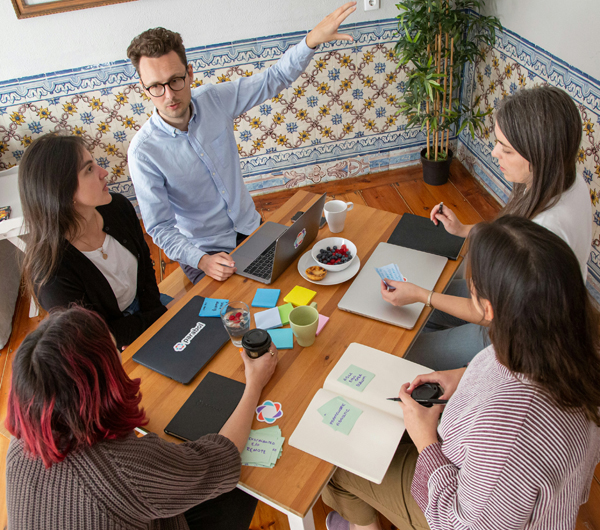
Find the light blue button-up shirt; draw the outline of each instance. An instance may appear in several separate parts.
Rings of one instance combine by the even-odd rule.
[[[289,86],[307,67],[315,51],[309,48],[304,40],[285,53],[277,63],[260,74],[240,78],[233,82],[202,86],[192,90],[191,115],[187,131],[182,131],[167,124],[156,111],[133,138],[128,151],[129,168],[146,229],[158,246],[173,260],[196,268],[205,252],[219,250],[230,252],[235,248],[236,233],[249,234],[260,225],[260,216],[242,179],[238,151],[233,129],[233,119]]]

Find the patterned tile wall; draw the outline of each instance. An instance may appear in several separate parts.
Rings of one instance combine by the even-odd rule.
[[[393,51],[396,22],[391,20],[351,25],[345,28],[355,39],[355,43],[337,42],[323,45],[303,75],[288,89],[236,119],[234,125],[246,185],[255,194],[370,173],[416,163],[424,138],[420,131],[406,131],[403,119],[396,116],[397,101],[404,88],[405,72],[397,67]],[[26,147],[38,136],[49,131],[61,130],[81,136],[92,146],[94,156],[100,165],[109,171],[111,188],[134,200],[135,196],[128,171],[126,155],[130,140],[152,113],[153,105],[140,89],[134,69],[127,60],[79,69],[49,73],[29,78],[0,82],[0,171],[18,163]],[[196,85],[226,82],[263,71],[277,60],[288,48],[301,40],[304,32],[190,49],[187,56],[194,68]]]
[[[580,111],[583,124],[583,139],[578,158],[578,169],[590,187],[590,195],[593,206],[593,242],[589,264],[588,283],[596,297],[600,300],[600,81],[594,79],[506,29],[496,40],[495,46],[487,51],[486,58],[467,70],[463,86],[463,101],[471,101],[480,95],[482,109],[495,108],[503,97],[521,88],[545,84],[556,86],[567,91],[575,101]],[[493,117],[487,119],[487,130],[473,140],[464,130],[459,139],[458,156],[463,162],[502,202],[506,202],[512,187],[504,178],[495,159],[490,156],[494,146]]]

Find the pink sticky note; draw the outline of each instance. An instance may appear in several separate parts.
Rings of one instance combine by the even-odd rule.
[[[329,317],[319,314],[319,319],[316,334],[318,336],[322,330],[329,320]]]

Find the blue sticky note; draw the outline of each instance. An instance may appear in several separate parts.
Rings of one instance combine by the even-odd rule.
[[[278,299],[280,295],[280,289],[264,289],[258,288],[256,294],[251,305],[254,307],[272,308],[276,306]]]
[[[200,317],[220,317],[220,312],[222,308],[228,304],[228,300],[222,299],[217,299],[205,298],[205,299],[199,314]]]
[[[256,326],[257,328],[267,330],[274,328],[278,328],[282,326],[282,324],[279,312],[277,308],[272,308],[265,311],[259,312],[254,315]]]
[[[278,349],[293,349],[293,331],[289,328],[282,329],[274,329],[268,330],[273,342]]]

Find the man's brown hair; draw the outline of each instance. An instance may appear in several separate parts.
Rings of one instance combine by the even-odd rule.
[[[158,58],[174,50],[181,60],[184,66],[188,64],[185,50],[182,39],[180,34],[161,27],[150,29],[142,33],[133,39],[127,50],[127,55],[130,60],[139,74],[139,62],[142,57]]]

